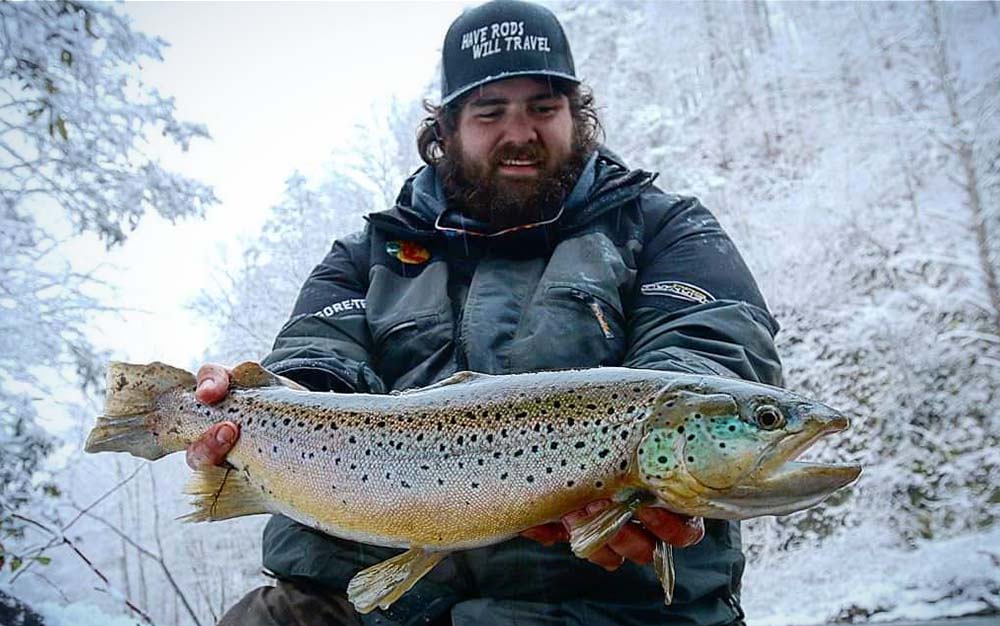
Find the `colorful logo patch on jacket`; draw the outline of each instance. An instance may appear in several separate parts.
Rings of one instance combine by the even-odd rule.
[[[403,263],[410,264],[421,264],[427,262],[431,256],[429,251],[418,243],[406,241],[390,241],[386,243],[386,252]]]
[[[677,298],[701,304],[715,301],[715,297],[704,289],[691,284],[678,281],[661,281],[641,285],[641,293],[645,295],[659,295]]]

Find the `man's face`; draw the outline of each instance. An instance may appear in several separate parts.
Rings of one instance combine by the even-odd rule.
[[[452,177],[453,195],[457,196],[462,210],[497,227],[507,227],[544,220],[553,214],[578,175],[580,156],[574,153],[574,124],[567,97],[552,89],[548,81],[535,78],[514,78],[486,84],[467,97],[461,108],[456,133],[446,141],[446,150]]]

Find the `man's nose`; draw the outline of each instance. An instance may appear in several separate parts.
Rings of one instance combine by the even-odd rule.
[[[505,129],[504,138],[507,142],[522,145],[538,140],[538,134],[533,121],[524,111],[511,114],[508,119]]]

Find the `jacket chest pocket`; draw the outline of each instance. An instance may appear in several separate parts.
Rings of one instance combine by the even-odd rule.
[[[624,358],[626,347],[626,332],[623,313],[617,293],[606,294],[591,286],[567,284],[553,284],[548,286],[519,333],[524,344],[518,369],[560,369],[619,365]]]
[[[447,366],[453,332],[451,314],[433,313],[393,321],[373,329],[373,368],[391,389],[402,389],[425,385],[437,375],[439,369]]]

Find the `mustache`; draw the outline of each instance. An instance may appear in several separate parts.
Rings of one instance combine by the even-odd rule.
[[[505,160],[518,160],[533,161],[541,163],[547,162],[548,153],[540,144],[533,142],[525,144],[515,144],[509,143],[499,146],[494,152],[490,160],[490,165],[495,169]]]

